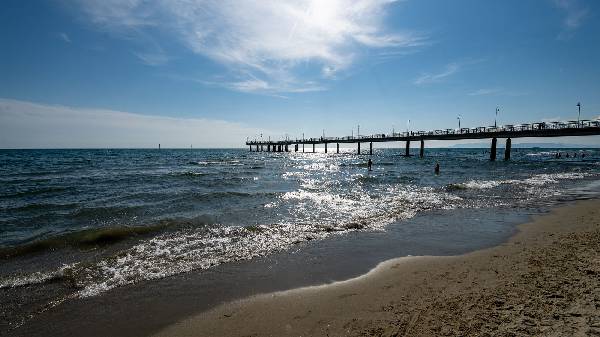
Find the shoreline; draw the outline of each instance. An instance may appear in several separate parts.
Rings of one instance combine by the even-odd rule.
[[[489,215],[489,209],[469,209],[433,210],[388,226],[385,231],[358,231],[300,244],[292,249],[250,260],[224,264],[210,269],[187,273],[113,289],[98,296],[68,300],[48,310],[38,312],[19,327],[6,331],[11,336],[35,336],[50,333],[56,336],[69,336],[78,331],[87,331],[89,336],[128,336],[151,335],[180,320],[214,308],[221,304],[260,294],[286,290],[350,279],[364,274],[383,261],[401,256],[414,255],[457,255],[496,245],[507,240],[514,232],[517,225],[529,219],[532,214],[525,210],[495,208],[494,215]],[[71,289],[61,281],[12,289],[14,299],[28,301],[44,294]],[[534,214],[549,211],[544,209],[533,210]],[[5,303],[12,303],[10,297],[6,296]],[[145,317],[154,317],[150,323]]]
[[[496,333],[526,335],[536,334],[553,335],[583,335],[600,332],[600,257],[600,199],[591,199],[557,207],[548,214],[535,216],[533,221],[518,226],[518,232],[507,241],[497,246],[455,256],[426,256],[391,259],[383,262],[366,274],[344,281],[259,295],[227,303],[183,320],[160,331],[156,336],[252,335],[265,336],[330,335],[455,335]]]

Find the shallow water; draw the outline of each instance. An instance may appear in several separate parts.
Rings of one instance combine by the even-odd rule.
[[[375,150],[373,157],[374,171],[368,172],[366,166],[368,156],[352,154],[260,153],[241,150],[60,150],[0,151],[0,252],[4,257],[0,262],[0,290],[61,281],[72,287],[59,300],[94,296],[121,286],[209,268],[234,261],[247,260],[290,249],[301,242],[339,239],[350,233],[365,237],[380,232],[396,239],[410,237],[410,245],[421,249],[394,251],[403,254],[423,251],[440,254],[456,252],[460,244],[464,229],[449,227],[442,216],[428,222],[426,214],[447,211],[460,215],[460,210],[538,210],[562,201],[597,195],[600,152],[594,149],[568,150],[578,158],[554,159],[554,152],[562,150],[514,149],[511,161],[490,162],[485,149],[427,149],[425,158],[399,156],[401,149]],[[469,240],[479,240],[480,246],[498,239],[491,234],[477,236],[472,233],[495,231],[490,221],[480,223],[471,221]],[[432,174],[435,162],[440,162],[441,175]],[[416,222],[401,222],[418,215],[426,217]],[[388,228],[391,223],[397,223],[393,234]]]

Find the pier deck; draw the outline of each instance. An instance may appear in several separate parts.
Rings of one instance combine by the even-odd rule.
[[[324,144],[326,154],[328,150],[328,144],[336,143],[336,153],[339,153],[339,144],[356,143],[359,155],[361,152],[360,143],[369,143],[369,154],[372,154],[373,143],[388,142],[406,142],[406,155],[409,155],[410,141],[420,141],[420,157],[424,156],[424,142],[428,140],[457,140],[480,139],[492,139],[490,159],[495,160],[497,138],[506,138],[505,156],[506,160],[510,158],[511,144],[511,138],[540,137],[587,136],[600,135],[600,120],[583,120],[579,121],[540,123],[514,125],[505,125],[501,127],[487,127],[452,129],[396,133],[390,134],[380,134],[339,137],[326,137],[302,139],[288,139],[275,141],[267,140],[250,140],[245,143],[252,150],[253,145],[256,151],[281,152],[289,152],[289,146],[293,144],[295,153],[299,150],[299,145],[302,145],[302,152],[304,152],[304,145],[311,145],[314,153],[316,144]]]

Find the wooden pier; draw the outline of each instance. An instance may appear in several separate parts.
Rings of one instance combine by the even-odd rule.
[[[505,125],[501,127],[487,127],[452,129],[384,134],[376,134],[368,136],[325,137],[302,139],[289,139],[277,141],[250,140],[245,143],[251,151],[284,152],[289,152],[292,145],[294,152],[298,152],[301,144],[301,152],[305,152],[305,145],[312,145],[312,150],[314,154],[316,144],[324,144],[325,153],[328,153],[328,144],[336,144],[336,153],[339,153],[339,144],[357,143],[357,154],[361,154],[361,143],[369,143],[369,155],[373,155],[373,143],[390,142],[405,142],[405,156],[410,156],[410,142],[420,142],[419,156],[423,157],[425,153],[425,140],[446,140],[491,139],[490,160],[496,160],[496,150],[498,138],[506,140],[504,155],[505,161],[510,159],[512,138],[541,137],[585,136],[600,135],[600,120],[583,120],[577,121],[524,124],[516,125]]]

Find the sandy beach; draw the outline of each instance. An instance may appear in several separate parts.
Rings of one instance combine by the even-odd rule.
[[[367,274],[351,280],[324,285],[261,295],[229,303],[185,319],[159,332],[156,336],[370,336],[495,335],[518,336],[538,335],[551,336],[579,336],[600,335],[600,200],[585,200],[561,207],[526,224],[520,225],[518,233],[505,243],[495,247],[459,256],[443,257],[406,257],[383,262]]]

